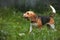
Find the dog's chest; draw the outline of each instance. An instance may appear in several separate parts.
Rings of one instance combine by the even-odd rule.
[[[36,23],[31,23],[33,27],[34,26],[38,26],[38,24]]]

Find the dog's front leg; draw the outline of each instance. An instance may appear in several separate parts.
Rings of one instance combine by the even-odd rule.
[[[31,33],[32,29],[32,23],[30,23],[30,28],[29,33]]]

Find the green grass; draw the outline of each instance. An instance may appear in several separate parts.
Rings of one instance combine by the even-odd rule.
[[[60,15],[56,14],[56,16],[54,18],[56,23],[55,23],[57,31],[53,31],[53,30],[47,28],[46,25],[43,26],[46,26],[42,28],[42,30],[41,30],[37,28],[33,28],[33,30],[29,35],[28,31],[29,33],[29,24],[30,22],[26,20],[22,17],[23,13],[19,11],[17,13],[16,10],[10,9],[9,8],[5,9],[1,8],[0,11],[0,39],[3,40],[60,40]],[[25,33],[25,35],[22,35],[22,36],[18,34],[22,34],[20,33]]]

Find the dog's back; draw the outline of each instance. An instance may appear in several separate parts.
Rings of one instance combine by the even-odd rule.
[[[38,18],[41,18],[42,24],[43,25],[49,22],[50,21],[50,17],[48,16],[38,16]]]

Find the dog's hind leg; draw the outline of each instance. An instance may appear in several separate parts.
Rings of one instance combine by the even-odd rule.
[[[58,31],[55,29],[55,25],[53,24],[47,24],[55,31]]]

